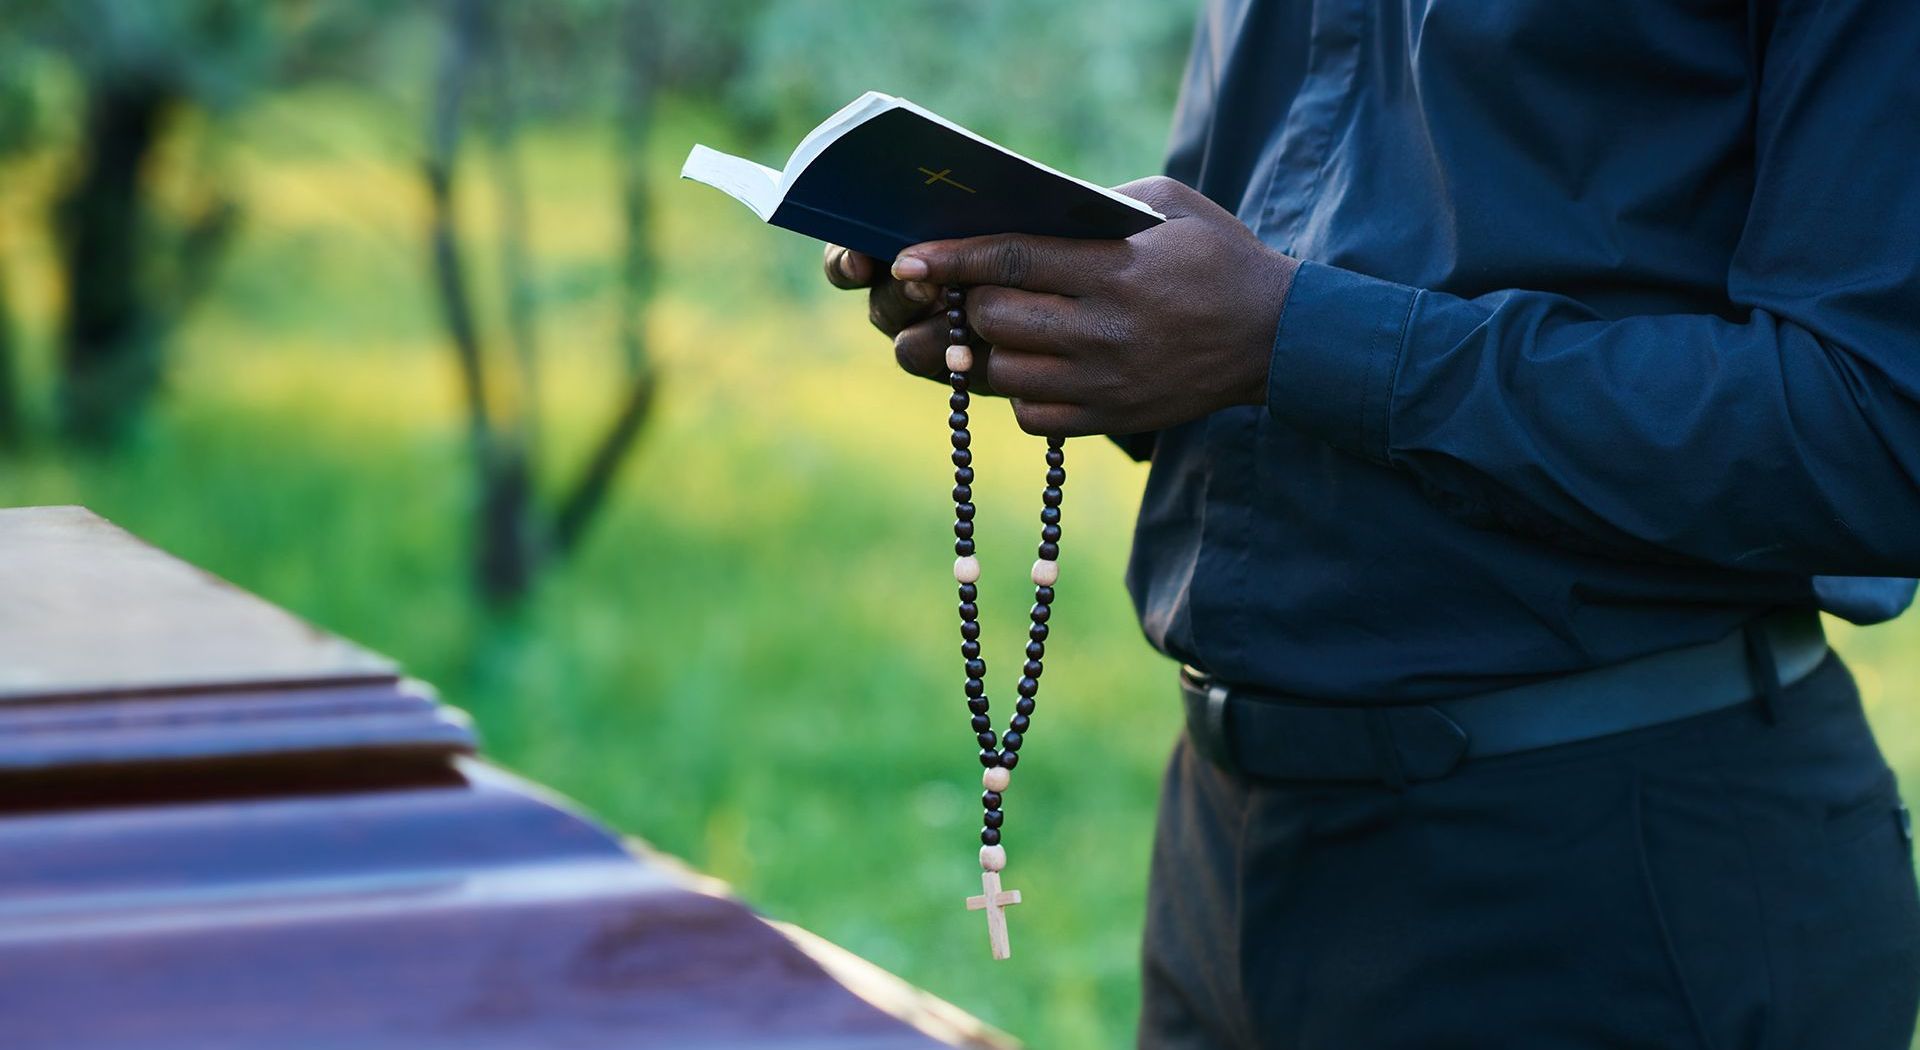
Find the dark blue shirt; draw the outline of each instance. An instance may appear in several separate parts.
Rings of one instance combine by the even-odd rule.
[[[1302,259],[1272,347],[1269,404],[1228,410],[1130,444],[1153,459],[1128,579],[1147,635],[1165,652],[1229,679],[1320,699],[1399,700],[1467,694],[1718,638],[1771,607],[1823,605],[1862,622],[1896,615],[1914,591],[1901,576],[1920,574],[1920,3],[1892,0],[1214,0],[1200,22],[1177,113],[1167,171],[1234,212],[1267,243]]]

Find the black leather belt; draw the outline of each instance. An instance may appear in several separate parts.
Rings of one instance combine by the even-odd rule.
[[[1659,725],[1770,696],[1810,674],[1829,653],[1817,613],[1806,609],[1773,613],[1717,641],[1658,653],[1615,664],[1471,697],[1404,705],[1326,704],[1230,686],[1188,666],[1181,675],[1189,736],[1195,749],[1225,770],[1275,780],[1405,782],[1443,777],[1464,761],[1566,744]]]

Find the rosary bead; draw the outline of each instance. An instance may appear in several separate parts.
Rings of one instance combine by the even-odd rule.
[[[952,498],[956,505],[971,502],[971,486],[968,484],[957,484],[952,490]]]
[[[970,521],[974,519],[976,512],[976,506],[971,501],[959,501],[955,507],[956,517],[960,520]],[[970,485],[972,479],[971,471],[967,471],[968,478],[960,484]]]
[[[982,749],[979,753],[979,759],[982,765],[990,769],[999,765],[1000,761],[1000,756],[998,752],[990,749]]]
[[[998,809],[987,809],[983,815],[983,822],[986,828],[997,829],[1001,827],[1004,821],[1004,813]]]
[[[1059,577],[1059,567],[1056,560],[1042,558],[1034,563],[1031,572],[1031,577],[1034,584],[1041,587],[1051,587],[1055,585]]]
[[[957,519],[954,525],[954,532],[957,538],[970,539],[973,537],[974,526],[972,521],[964,519]]]
[[[1047,485],[1057,487],[1063,484],[1066,478],[1065,470],[1057,466],[1049,467],[1045,478]]]
[[[1006,791],[1010,783],[1010,772],[1006,769],[996,765],[986,769],[983,774],[983,785],[986,790],[998,793]]]
[[[1029,633],[1031,639],[1040,642],[1044,642],[1048,636],[1049,632],[1048,626],[1043,623],[1035,623],[1030,626]]]
[[[1019,732],[1009,731],[1001,740],[1004,751],[1009,753],[1018,751],[1023,741],[1023,737]]]
[[[989,701],[984,695],[979,696],[973,696],[968,699],[968,707],[971,712],[975,714],[985,714],[989,709]]]
[[[963,326],[966,324],[964,310],[958,307],[952,307],[947,310],[946,315],[947,320],[950,326],[957,327]]]
[[[1044,643],[1037,641],[1030,641],[1027,646],[1025,652],[1030,659],[1039,660],[1044,657],[1045,649]]]
[[[961,583],[958,587],[958,596],[961,601],[971,602],[977,600],[978,591],[977,584],[973,583]]]
[[[1028,731],[1030,724],[1030,716],[1023,714],[1017,714],[1009,721],[1009,727],[1013,732],[1023,734]]]
[[[950,441],[955,449],[969,449],[971,437],[969,430],[962,428],[953,430]]]
[[[1033,623],[1042,624],[1047,622],[1050,617],[1050,605],[1044,604],[1035,604],[1030,610],[1030,617]]]
[[[1037,553],[1040,559],[1051,562],[1057,560],[1059,553],[1058,543],[1044,541],[1039,545]]]
[[[1061,467],[1064,462],[1064,455],[1062,450],[1057,447],[1050,447],[1046,454],[1046,463],[1051,467]]]
[[[1015,708],[1018,716],[1032,716],[1035,706],[1035,702],[1033,698],[1029,697],[1022,697],[1017,700]]]
[[[944,301],[950,307],[958,306],[964,302],[964,293],[962,289],[955,287],[948,287],[944,293]]]
[[[977,735],[977,739],[982,747],[990,749],[994,747],[997,739],[994,733],[991,730],[979,732]]]
[[[957,558],[953,569],[957,582],[970,584],[978,581],[981,569],[978,559],[970,555]]]
[[[965,469],[969,468],[971,461],[971,455],[970,450],[964,449],[957,449],[951,455],[952,461],[956,468]]]
[[[963,641],[960,651],[964,659],[972,659],[978,657],[981,651],[981,645],[977,640],[969,639]]]
[[[984,679],[986,668],[983,660],[974,659],[966,661],[964,668],[966,676],[970,679]]]
[[[1038,684],[1037,679],[1023,676],[1017,684],[1017,691],[1020,696],[1031,698],[1037,694]]]
[[[972,717],[971,722],[971,726],[976,733],[984,732],[991,729],[992,721],[991,716],[984,714],[977,714]]]
[[[958,614],[963,622],[977,621],[978,610],[976,602],[964,601],[957,606]]]
[[[961,614],[963,618],[960,631],[964,641],[973,642],[978,639],[980,632],[980,627],[977,619],[966,614],[972,610],[973,603],[961,603]]]
[[[1011,770],[1017,766],[1018,760],[1018,756],[1017,752],[1007,751],[1003,751],[999,753],[999,764],[1007,770]]]
[[[967,412],[956,410],[950,414],[949,421],[950,428],[956,430],[963,430],[968,426],[969,418]]]
[[[1041,533],[1042,541],[1044,542],[1057,544],[1061,537],[1061,526],[1054,524],[1048,524],[1043,526]]]
[[[1051,604],[1054,599],[1054,591],[1052,587],[1048,586],[1036,586],[1034,599],[1036,603]]]
[[[950,345],[963,345],[967,343],[969,336],[968,331],[963,327],[950,327],[948,334],[948,341]]]
[[[1040,660],[1034,659],[1029,659],[1023,666],[1023,674],[1028,677],[1037,679],[1043,673],[1043,666]]]
[[[988,828],[983,828],[981,835],[981,840],[984,845],[989,846],[999,846],[1001,839],[1001,834],[998,829]]]
[[[948,380],[951,386],[956,390],[966,390],[968,381],[967,375],[962,372],[956,372],[949,370]]]
[[[984,682],[981,675],[970,675],[965,682],[965,693],[972,698],[984,697]],[[984,669],[984,662],[970,656],[967,660],[967,665],[970,670],[976,664]]]
[[[996,872],[1004,870],[1006,863],[1006,855],[1003,847],[996,845],[982,847],[980,851],[980,860],[983,870]]]
[[[1040,519],[1044,525],[1054,525],[1059,523],[1061,519],[1061,512],[1059,507],[1048,506],[1043,508],[1040,515]]]
[[[974,366],[974,356],[970,347],[964,344],[956,343],[947,347],[945,351],[945,362],[950,371],[962,373],[969,372]]]
[[[1000,809],[1002,802],[1002,795],[999,791],[989,790],[985,790],[982,795],[982,802],[985,809]]]
[[[1050,485],[1043,489],[1042,496],[1043,504],[1048,507],[1058,507],[1062,500],[1062,492],[1058,487]]]
[[[1060,449],[1064,444],[1065,436],[1048,436],[1047,441],[1050,449]]]
[[[955,542],[954,548],[956,555],[963,556],[972,556],[975,552],[975,545],[973,540],[969,539],[960,539]]]
[[[957,391],[950,396],[949,402],[951,410],[958,411],[964,411],[970,406],[970,395],[965,391]]]

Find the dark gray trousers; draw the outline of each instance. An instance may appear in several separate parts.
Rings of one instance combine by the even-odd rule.
[[[1682,1048],[1689,1050],[1906,1050],[1920,1003],[1920,914],[1906,816],[1846,669],[1833,658],[1779,698],[1772,719],[1758,703],[1613,737],[1466,764],[1447,778],[1405,786],[1255,783],[1217,770],[1181,740],[1166,777],[1154,852],[1146,933],[1140,1046],[1157,1050],[1507,1050]]]

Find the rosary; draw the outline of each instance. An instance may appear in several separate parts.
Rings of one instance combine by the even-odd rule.
[[[1048,437],[1046,485],[1042,492],[1041,541],[1031,574],[1035,588],[1026,658],[1017,687],[1018,698],[1005,735],[996,738],[988,712],[976,598],[981,568],[975,554],[969,416],[968,374],[974,366],[963,309],[964,293],[955,287],[945,290],[949,343],[944,355],[953,391],[949,421],[953,450],[956,553],[954,572],[958,587],[966,698],[983,768],[984,814],[979,857],[982,873],[982,895],[966,898],[968,910],[985,910],[993,958],[1008,959],[1010,952],[1004,907],[1021,903],[1020,891],[1001,889],[1000,873],[1006,866],[1006,851],[1001,843],[1004,818],[1002,803],[1034,710],[1058,570],[1061,488],[1065,480],[1063,437]]]

